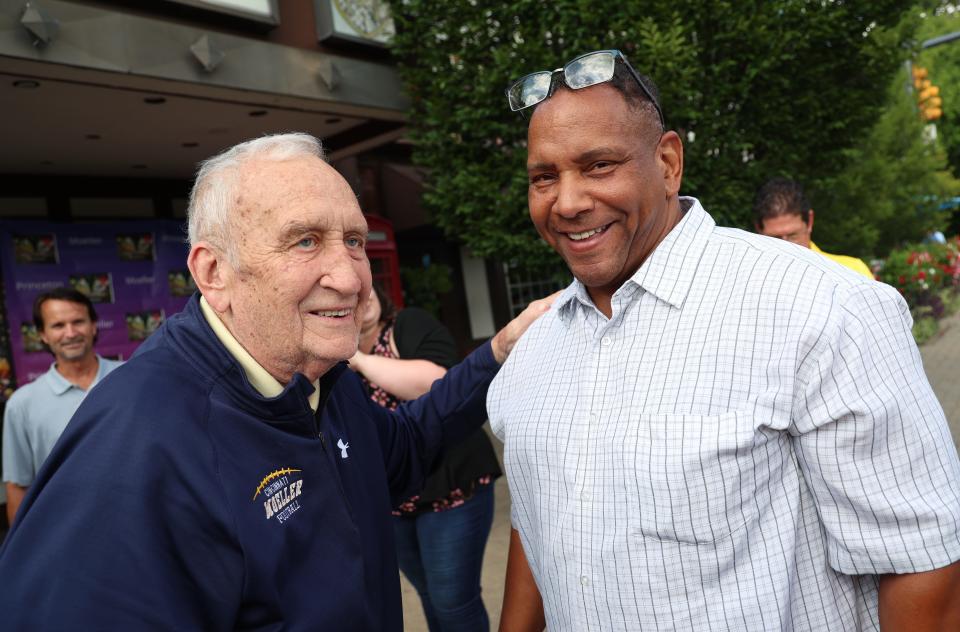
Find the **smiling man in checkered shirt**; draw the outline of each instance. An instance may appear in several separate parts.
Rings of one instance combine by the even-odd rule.
[[[940,406],[928,385],[911,332],[910,311],[894,289],[851,272],[815,253],[742,231],[718,227],[696,199],[678,196],[684,167],[679,135],[665,130],[654,90],[617,51],[601,51],[576,58],[560,71],[529,74],[507,90],[512,109],[536,108],[528,121],[529,213],[542,238],[560,253],[577,279],[521,340],[489,390],[488,409],[493,429],[503,440],[512,501],[512,536],[501,630],[733,630],[960,630],[960,501],[960,465]]]

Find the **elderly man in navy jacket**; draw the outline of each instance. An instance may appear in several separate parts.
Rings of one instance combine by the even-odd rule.
[[[169,319],[139,350],[133,359],[94,389],[78,411],[27,495],[0,555],[0,610],[9,629],[226,629],[401,630],[402,624],[397,566],[389,519],[390,508],[420,485],[437,451],[476,429],[485,420],[485,396],[489,382],[523,330],[548,304],[539,301],[434,385],[431,393],[391,413],[372,403],[344,361],[356,352],[363,305],[372,285],[365,249],[367,226],[350,186],[325,162],[319,142],[306,134],[264,137],[237,146],[203,163],[190,199],[188,265],[200,291],[182,312]]]

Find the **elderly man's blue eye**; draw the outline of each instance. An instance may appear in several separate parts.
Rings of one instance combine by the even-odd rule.
[[[298,245],[302,247],[311,247],[315,245],[316,241],[313,237],[307,237],[309,238],[304,238],[299,241]]]

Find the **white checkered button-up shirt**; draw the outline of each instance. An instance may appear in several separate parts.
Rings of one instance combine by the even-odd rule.
[[[544,601],[550,631],[623,630],[877,630],[877,574],[917,572],[944,566],[960,558],[960,465],[942,411],[927,382],[911,332],[908,308],[893,288],[866,279],[805,248],[733,229],[718,228],[696,200],[684,197],[685,217],[614,296],[610,320],[596,309],[583,286],[576,281],[520,341],[489,390],[488,408],[494,432],[504,441],[513,519]]]

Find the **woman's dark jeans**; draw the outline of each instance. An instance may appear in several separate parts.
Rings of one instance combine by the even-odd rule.
[[[489,632],[489,619],[481,597],[480,579],[485,545],[491,528],[494,512],[493,483],[477,487],[473,496],[461,506],[442,512],[421,514],[415,517],[394,517],[394,523],[399,566],[420,596],[430,632]]]

